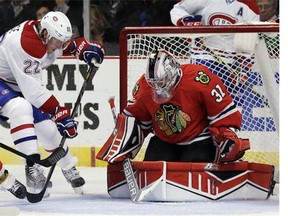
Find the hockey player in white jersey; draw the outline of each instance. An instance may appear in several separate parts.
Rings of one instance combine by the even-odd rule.
[[[170,15],[172,23],[177,26],[189,26],[208,25],[212,25],[216,26],[221,25],[228,25],[237,24],[255,21],[259,21],[259,13],[257,5],[255,1],[245,0],[183,0],[178,3],[174,5],[170,12]],[[214,48],[221,50],[227,50],[234,51],[234,44],[232,36],[221,36],[213,35],[205,37],[206,45],[210,46],[210,45]],[[199,47],[199,44],[194,44],[196,47],[196,51]],[[192,56],[193,54],[193,47],[192,49]]]
[[[104,48],[99,44],[94,44],[90,43],[83,37],[71,41],[72,33],[71,23],[65,14],[60,12],[49,12],[40,20],[28,20],[8,31],[0,37],[0,120],[10,120],[12,139],[17,149],[25,154],[34,156],[35,158],[40,159],[38,146],[38,142],[41,143],[47,152],[52,152],[58,147],[63,136],[69,138],[73,138],[77,136],[77,122],[72,119],[70,115],[70,108],[61,106],[57,98],[41,84],[41,76],[42,70],[49,66],[55,61],[58,56],[65,55],[74,55],[88,64],[92,64],[92,59],[96,59],[97,62],[101,64],[104,57]],[[70,153],[66,144],[63,146],[67,153],[58,163],[68,183],[70,183],[76,193],[83,193],[82,188],[85,182],[75,167],[77,160]],[[26,173],[26,182],[28,191],[34,193],[41,191],[45,183],[46,178],[40,166],[30,161],[26,161],[25,169]],[[48,188],[52,186],[51,182]]]
[[[236,67],[238,69],[236,78],[232,77],[230,79],[239,79],[243,76],[246,81],[248,76],[247,73],[251,72],[251,67],[243,67],[243,65],[254,65],[254,57],[251,53],[254,47],[256,38],[251,34],[240,35],[240,34],[233,35],[228,33],[219,35],[215,34],[210,34],[204,37],[195,38],[191,43],[191,63],[202,64],[208,66],[211,71],[217,75],[229,72],[228,76],[230,76],[230,71],[226,69],[225,64],[235,71]],[[259,21],[259,13],[256,1],[244,0],[183,0],[176,4],[175,4],[170,13],[172,23],[177,26],[193,26],[204,25],[215,26],[251,23],[255,21]],[[235,47],[241,47],[242,50],[249,51],[235,53]],[[243,37],[240,39],[236,40],[239,36]],[[226,80],[223,79],[224,84],[226,85]],[[232,91],[230,88],[228,91]]]
[[[175,4],[170,13],[172,23],[177,26],[182,26],[205,25],[227,25],[249,21],[259,21],[258,9],[256,4],[254,1],[246,0],[183,0],[176,4]]]

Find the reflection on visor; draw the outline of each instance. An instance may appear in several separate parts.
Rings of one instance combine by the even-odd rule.
[[[152,93],[152,98],[155,103],[160,104],[164,103],[168,101],[174,96],[175,92],[175,88],[171,88],[170,90],[166,91],[162,89],[156,90],[158,89],[151,89]]]

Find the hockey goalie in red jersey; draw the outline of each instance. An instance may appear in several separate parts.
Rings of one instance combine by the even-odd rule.
[[[129,101],[122,114],[118,115],[115,129],[96,157],[109,162],[108,169],[108,191],[112,197],[122,197],[124,192],[116,187],[121,187],[121,166],[117,162],[123,161],[125,157],[134,158],[141,147],[144,138],[148,133],[154,134],[149,141],[144,158],[144,162],[134,162],[134,167],[137,171],[136,177],[141,187],[145,187],[156,182],[155,179],[162,179],[160,185],[169,181],[169,187],[161,185],[147,199],[159,201],[168,200],[172,201],[179,200],[194,200],[206,198],[210,199],[229,198],[227,199],[265,197],[271,192],[271,184],[273,177],[273,166],[257,164],[239,161],[246,151],[250,149],[250,143],[248,139],[238,138],[237,133],[241,125],[242,116],[219,77],[214,74],[207,68],[201,65],[187,64],[180,65],[172,55],[164,50],[158,50],[149,54],[146,72],[137,82],[133,90],[133,99]],[[252,182],[263,190],[250,196],[243,195],[242,186],[248,182]],[[174,196],[176,192],[184,196]],[[169,188],[175,183],[176,188]],[[238,191],[231,194],[231,190]]]
[[[164,50],[158,50],[150,55],[148,62],[146,73],[139,79],[134,88],[133,93],[133,99],[128,101],[128,104],[122,113],[126,116],[135,118],[135,122],[140,126],[140,130],[146,135],[151,131],[155,134],[151,139],[148,145],[144,159],[144,161],[157,161],[157,160],[181,162],[217,162],[234,161],[240,159],[243,155],[245,151],[249,149],[249,140],[237,138],[236,131],[240,129],[242,116],[220,79],[203,66],[190,64],[179,65],[172,55]],[[111,158],[110,162],[117,162],[118,158]]]

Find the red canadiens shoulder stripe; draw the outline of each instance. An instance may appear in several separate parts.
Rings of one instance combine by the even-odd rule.
[[[39,23],[36,21],[28,21],[27,23],[26,21],[21,37],[21,46],[26,53],[33,57],[38,58],[42,58],[46,53],[46,47],[38,36],[36,32],[34,27]]]

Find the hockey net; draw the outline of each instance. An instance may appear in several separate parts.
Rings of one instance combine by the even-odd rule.
[[[243,116],[243,120],[239,136],[245,138],[249,138],[251,143],[251,150],[245,154],[245,159],[251,162],[256,162],[275,165],[276,169],[279,165],[279,135],[278,131],[279,105],[278,91],[279,87],[279,25],[268,24],[270,25],[242,25],[198,27],[191,28],[181,27],[161,27],[127,28],[123,29],[120,36],[120,110],[123,110],[137,80],[145,72],[148,53],[159,48],[167,50],[175,56],[180,63],[186,63],[203,64],[220,77],[236,103]],[[143,159],[143,150],[136,159]]]

